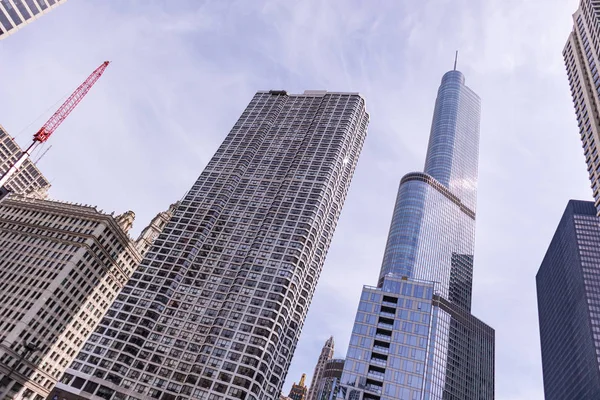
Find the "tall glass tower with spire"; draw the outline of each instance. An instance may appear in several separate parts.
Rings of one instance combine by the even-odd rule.
[[[400,184],[377,287],[364,286],[344,367],[340,398],[353,400],[494,399],[494,330],[470,314],[472,285],[480,114],[480,99],[465,83],[464,75],[455,69],[443,76],[436,101],[424,171],[405,174]]]

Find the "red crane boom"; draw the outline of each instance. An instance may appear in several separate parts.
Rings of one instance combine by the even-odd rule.
[[[46,141],[81,101],[104,72],[110,61],[105,61],[77,88],[61,106],[39,130],[33,135],[33,143],[25,150],[21,156],[7,171],[0,179],[0,202],[8,194],[8,190],[4,186],[20,167],[29,156],[37,145]]]
[[[85,96],[107,68],[109,61],[105,61],[79,86],[61,106],[40,129],[34,136],[34,142],[45,142],[67,117]]]

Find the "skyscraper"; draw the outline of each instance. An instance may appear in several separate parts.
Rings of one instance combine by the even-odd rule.
[[[597,69],[600,64],[600,21],[598,16],[600,12],[600,3],[593,0],[581,0],[579,9],[573,15],[574,27],[565,46],[563,53],[579,128],[580,137],[582,142],[590,180],[596,207],[600,216],[600,161],[597,150],[600,146],[600,117],[597,112],[600,105],[600,74]]]
[[[536,276],[545,400],[572,399],[590,400],[600,398],[600,218],[596,216],[596,210],[593,202],[571,200],[568,204]]]
[[[326,362],[333,358],[334,352],[334,340],[332,335],[326,342],[323,347],[320,354],[315,367],[312,378],[310,388],[308,393],[307,400],[316,400],[317,396],[318,385],[321,378],[322,378]]]
[[[307,91],[301,95],[289,95],[284,91],[269,91],[256,94],[196,182],[176,208],[175,213],[109,311],[63,378],[57,389],[90,398],[94,393],[107,399],[192,398],[217,400],[226,399],[273,399],[280,393],[367,131],[368,117],[363,99],[359,94]]]
[[[341,396],[349,400],[411,399],[494,399],[494,331],[470,314],[473,265],[480,109],[480,101],[477,95],[466,86],[462,72],[454,70],[443,75],[435,106],[424,172],[409,173],[401,179],[377,287],[364,286],[344,367]]]
[[[50,185],[48,180],[30,159],[27,159],[18,171],[7,184],[8,191],[18,194],[28,194],[29,197],[45,198]],[[0,124],[0,176],[2,176],[15,162],[21,156],[23,151],[13,138],[8,134],[4,128]]]
[[[67,0],[0,0],[0,40],[4,38],[25,26],[66,1]]]

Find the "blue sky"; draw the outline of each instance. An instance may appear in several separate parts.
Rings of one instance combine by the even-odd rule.
[[[371,120],[368,137],[285,386],[285,390],[305,372],[310,376],[322,344],[332,334],[336,339],[336,356],[344,357],[362,284],[376,284],[399,179],[406,173],[423,167],[436,91],[443,73],[451,69],[455,50],[460,49],[458,67],[466,76],[467,84],[482,97],[481,145],[473,313],[496,329],[496,398],[502,400],[539,400],[543,399],[534,276],[569,198],[592,199],[561,54],[572,24],[571,14],[577,9],[577,0],[371,0],[237,1],[161,0],[71,0],[0,43],[0,123],[23,145],[66,95],[106,58],[112,62],[102,79],[50,141],[53,147],[38,164],[52,182],[51,197],[91,204],[110,211],[134,210],[137,216],[136,233],[156,213],[184,195],[257,89],[284,89],[296,93],[309,89],[361,92],[366,98]]]

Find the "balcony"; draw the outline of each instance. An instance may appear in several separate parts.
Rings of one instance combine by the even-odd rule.
[[[384,367],[388,366],[387,365],[387,360],[378,358],[372,358],[370,361],[370,363],[374,365],[378,365]]]
[[[388,354],[390,349],[382,346],[374,346],[372,350],[378,353],[384,354]]]
[[[377,372],[373,371],[369,371],[367,375],[368,375],[368,377],[382,381],[384,381],[385,375],[384,373]]]
[[[382,391],[382,387],[380,386],[375,385],[371,384],[369,384],[365,386],[365,390],[376,394],[381,395]]]
[[[376,334],[375,337],[377,339],[379,339],[387,341],[391,341],[391,336],[386,335],[382,334]]]
[[[388,329],[392,330],[393,328],[393,324],[391,324],[383,322],[380,322],[376,325],[379,327],[384,329]]]

